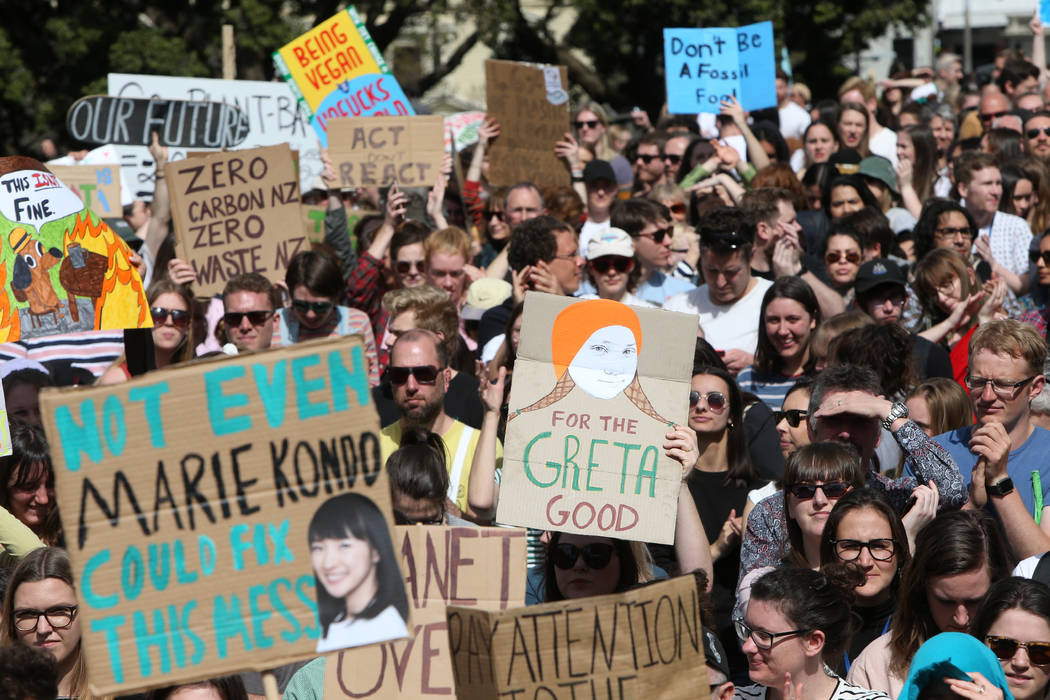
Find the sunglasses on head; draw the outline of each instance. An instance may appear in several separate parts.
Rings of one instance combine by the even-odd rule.
[[[1050,266],[1050,251],[1030,251],[1029,255],[1031,263],[1035,264],[1041,259],[1045,265]]]
[[[1049,137],[1050,137],[1050,126],[1039,128],[1031,128],[1026,130],[1025,134],[1028,139],[1034,139],[1041,133]]]
[[[723,393],[715,391],[705,394],[695,391],[690,391],[689,398],[690,406],[696,406],[699,402],[701,398],[704,398],[709,409],[714,412],[720,412],[724,410],[727,404],[727,397]]]
[[[825,264],[834,264],[844,260],[851,264],[858,264],[861,259],[861,253],[852,251],[847,253],[839,252],[830,252],[825,255]]]
[[[189,312],[185,310],[170,309],[162,307],[152,307],[150,310],[151,317],[155,325],[162,325],[169,317],[171,320],[171,324],[178,328],[183,328],[188,326],[189,322]]]
[[[292,308],[302,313],[306,313],[312,311],[318,315],[324,315],[330,312],[333,307],[333,303],[328,301],[318,302],[313,302],[296,299],[292,301]]]
[[[1038,665],[1050,664],[1050,642],[1023,642],[1009,637],[995,636],[987,636],[984,641],[998,659],[1005,660],[1012,659],[1019,647],[1025,648],[1031,663]]]
[[[774,425],[778,424],[781,420],[786,420],[788,424],[793,428],[797,428],[808,416],[808,411],[800,409],[793,409],[782,411],[774,411],[773,415],[774,419]]]
[[[423,274],[426,272],[426,262],[421,260],[419,261],[396,261],[395,268],[398,274],[405,275],[413,271]]]
[[[570,543],[558,543],[551,551],[552,561],[557,568],[565,570],[572,568],[582,554],[584,563],[589,569],[599,570],[605,568],[610,562],[615,550],[614,546],[608,543],[592,542],[580,548]]]
[[[387,370],[389,379],[393,385],[401,385],[405,384],[410,376],[414,376],[416,380],[419,384],[435,384],[439,371],[437,367],[431,365],[417,366],[398,366],[390,365]]]
[[[604,274],[608,272],[610,268],[614,268],[618,273],[624,273],[633,269],[634,263],[634,259],[620,256],[604,256],[590,261],[591,267],[600,274]]]
[[[658,244],[662,243],[665,237],[673,237],[674,230],[672,225],[664,229],[655,231],[651,233],[641,233],[637,235],[640,237],[651,238],[654,243]]]
[[[792,495],[801,500],[807,500],[813,498],[819,488],[829,500],[835,500],[840,498],[844,495],[853,487],[851,483],[840,481],[832,481],[821,484],[800,483],[792,485],[786,488]]]
[[[595,129],[599,126],[599,120],[577,120],[575,123],[575,127],[579,130],[584,128]]]
[[[246,312],[226,312],[223,317],[226,324],[230,327],[239,327],[246,316],[252,326],[260,326],[273,316],[274,312],[262,310],[255,310]]]

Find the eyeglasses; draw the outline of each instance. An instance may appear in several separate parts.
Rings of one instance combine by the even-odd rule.
[[[396,366],[392,365],[387,368],[389,378],[392,384],[397,385],[401,385],[405,384],[410,376],[414,376],[418,383],[429,385],[435,383],[439,371],[437,367],[431,365],[417,366]]]
[[[333,303],[328,301],[314,302],[296,299],[292,301],[292,307],[297,311],[304,314],[312,310],[317,315],[322,316],[328,314],[333,307]]]
[[[861,259],[861,255],[859,252],[851,251],[846,253],[840,252],[830,252],[825,255],[825,264],[834,264],[844,260],[851,264],[858,264]]]
[[[600,123],[599,120],[578,120],[574,123],[577,130],[581,130],[584,128],[592,129],[596,129]]]
[[[610,268],[614,268],[618,273],[624,273],[632,270],[634,266],[634,259],[620,256],[603,256],[590,261],[591,267],[600,274],[604,274],[608,272]]]
[[[983,393],[984,389],[988,384],[992,385],[993,392],[998,396],[1002,398],[1011,398],[1017,390],[1030,382],[1038,375],[1034,375],[1019,381],[1011,382],[1006,380],[969,376],[965,377],[965,383],[971,392],[975,392]]]
[[[1031,128],[1026,130],[1025,134],[1028,139],[1034,139],[1041,133],[1046,136],[1050,137],[1050,126],[1039,128]]]
[[[1050,251],[1030,251],[1029,255],[1031,263],[1036,264],[1041,259],[1045,265],[1050,266]]]
[[[190,317],[189,311],[184,310],[170,309],[162,307],[151,307],[150,312],[154,325],[162,325],[167,319],[171,318],[171,324],[177,328],[184,328],[188,326]]]
[[[483,210],[482,214],[484,219],[490,219],[494,217],[503,222],[506,213],[502,210]]]
[[[805,634],[811,631],[807,629],[800,629],[778,633],[773,633],[762,630],[757,630],[750,627],[742,620],[734,620],[735,631],[739,641],[743,644],[749,637],[759,649],[768,650],[772,649],[778,638],[784,638],[795,635]]]
[[[971,228],[967,227],[944,227],[942,228],[935,229],[935,236],[942,238],[953,238],[961,235],[967,237],[972,237],[973,234]]]
[[[399,261],[395,263],[395,268],[398,274],[405,275],[413,271],[423,274],[426,272],[426,265],[425,261]]]
[[[842,561],[853,561],[858,559],[863,549],[867,548],[872,558],[879,561],[886,561],[892,559],[895,553],[896,544],[893,539],[879,538],[864,542],[851,539],[830,539],[836,554]]]
[[[582,554],[584,564],[590,569],[597,570],[605,568],[610,562],[615,550],[614,546],[608,543],[592,542],[580,548],[570,543],[558,543],[551,551],[552,562],[557,568],[565,570],[572,568]]]
[[[70,627],[76,615],[77,606],[56,606],[43,611],[34,609],[18,609],[13,611],[14,625],[17,630],[25,632],[34,631],[38,628],[39,617],[43,616],[51,627],[57,629],[64,629]]]
[[[788,491],[797,498],[801,500],[807,500],[814,497],[819,488],[829,500],[836,500],[842,497],[852,488],[852,484],[848,482],[838,481],[832,481],[821,484],[800,483],[791,485],[787,487]]]
[[[675,203],[670,205],[669,205],[668,209],[672,214],[676,214],[680,215],[686,213],[686,205],[682,203]]]
[[[274,315],[274,311],[258,310],[244,312],[226,312],[223,317],[226,324],[230,327],[237,327],[241,326],[243,320],[246,316],[252,326],[261,326]]]
[[[658,244],[662,243],[665,237],[673,237],[673,226],[669,226],[669,227],[649,233],[639,233],[637,237],[651,238],[654,243]]]
[[[987,114],[983,113],[978,116],[982,122],[989,122],[999,117],[1005,116],[1010,112],[1006,111],[1002,111],[998,112],[992,113]]]
[[[662,154],[662,158],[669,163],[673,165],[678,165],[682,160],[682,156],[673,154]]]
[[[808,416],[808,411],[800,409],[793,409],[784,411],[774,411],[773,416],[775,425],[784,420],[793,428],[797,428]]]
[[[1023,642],[1009,637],[995,636],[987,636],[984,640],[996,657],[1002,660],[1008,660],[1013,658],[1019,647],[1025,648],[1031,663],[1038,665],[1050,664],[1050,642]]]
[[[664,158],[664,154],[637,154],[637,159],[642,161],[646,165],[650,164],[654,160],[661,160]]]
[[[690,406],[696,406],[702,397],[706,401],[708,408],[713,412],[719,413],[724,410],[727,404],[727,398],[723,393],[715,391],[703,394],[697,391],[690,391],[689,398]]]
[[[413,518],[408,516],[397,509],[393,509],[395,524],[400,525],[440,525],[444,524],[444,513],[428,518]]]

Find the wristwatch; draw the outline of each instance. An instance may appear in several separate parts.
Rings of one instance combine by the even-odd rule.
[[[909,410],[905,404],[901,402],[895,402],[892,405],[887,417],[881,421],[882,427],[887,430],[891,430],[891,426],[898,418],[905,418],[909,416]]]
[[[1014,485],[1012,479],[1008,477],[993,484],[986,484],[986,493],[991,496],[1003,497],[1014,491]]]

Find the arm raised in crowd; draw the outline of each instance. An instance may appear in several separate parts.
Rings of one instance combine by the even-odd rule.
[[[170,199],[165,177],[164,167],[168,160],[168,151],[167,147],[160,145],[158,133],[154,130],[149,150],[155,162],[155,183],[154,194],[151,206],[151,212],[144,244],[151,262],[156,259],[159,250],[169,234],[171,215]]]
[[[336,173],[326,149],[321,149],[322,170],[321,178],[327,189],[327,209],[324,221],[324,243],[337,253],[341,263],[341,270],[344,282],[348,280],[352,271],[356,265],[356,256],[349,235],[346,211],[342,201]]]
[[[731,117],[745,139],[749,159],[755,170],[761,170],[770,164],[769,158],[760,141],[754,134],[747,123],[744,111],[734,96],[729,95],[727,100],[721,101],[721,113]],[[738,165],[738,171],[743,171]]]
[[[479,360],[477,364],[477,375],[480,379],[479,396],[485,410],[479,439],[474,455],[468,483],[468,504],[473,511],[483,518],[492,519],[499,496],[499,483],[497,477],[497,452],[500,411],[503,402],[506,373],[506,367],[499,367],[497,378],[489,380]]]

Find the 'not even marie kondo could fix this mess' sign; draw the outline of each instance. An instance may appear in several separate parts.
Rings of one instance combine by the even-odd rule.
[[[178,256],[192,265],[197,275],[196,293],[202,297],[221,292],[227,280],[242,273],[256,272],[275,282],[282,280],[289,261],[297,252],[309,248],[302,226],[298,180],[291,152],[287,144],[247,150],[211,153],[166,164],[165,168],[176,235]]]
[[[89,682],[94,695],[117,695],[250,669],[263,670],[340,648],[405,637],[410,610],[390,533],[392,519],[387,477],[381,460],[377,414],[371,402],[363,342],[356,336],[305,342],[290,347],[149,373],[123,384],[70,391],[46,390],[40,395],[44,426],[52,448],[57,496],[74,571]],[[350,534],[370,544],[373,565],[359,586],[351,586],[339,545]],[[375,589],[366,606],[354,605],[354,594]]]
[[[346,651],[328,656],[326,661],[324,698],[410,698],[451,695],[454,691],[451,656],[446,628],[446,604],[494,611],[520,607],[524,604],[526,578],[525,555],[525,531],[517,528],[464,528],[422,527],[414,526],[395,526],[395,549],[399,552],[406,585],[413,608],[411,638]]]
[[[673,543],[682,465],[665,454],[662,447],[671,424],[686,423],[690,377],[698,322],[695,315],[634,307],[608,300],[579,300],[529,291],[526,295],[521,337],[510,398],[497,522],[556,531],[605,535],[622,539]]]
[[[774,42],[772,22],[767,21],[737,28],[664,28],[664,59],[669,112],[674,114],[719,113],[721,101],[733,95],[746,111],[776,107]]]
[[[384,115],[414,115],[415,111],[372,39],[355,7],[350,6],[274,52],[273,57],[277,73],[283,77],[298,97],[301,110],[310,117],[322,146],[327,146],[327,124],[330,119]]]
[[[449,606],[446,618],[458,700],[492,700],[499,698],[526,700],[626,700],[630,698],[691,698],[707,700],[709,693],[699,596],[694,576],[683,576],[618,594],[583,598],[496,612]]]
[[[80,198],[43,164],[31,158],[18,156],[0,158],[0,343],[76,331],[152,327],[148,305],[137,269],[131,264],[128,246],[102,219],[87,210]]]
[[[381,186],[396,183],[401,187],[432,187],[440,171],[444,154],[443,117],[429,116],[375,117],[352,119],[334,119],[328,122],[329,140],[328,153],[335,170],[339,187]]]

